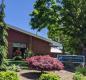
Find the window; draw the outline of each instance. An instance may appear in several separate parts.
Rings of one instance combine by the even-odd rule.
[[[13,43],[13,47],[15,47],[26,48],[26,44],[24,43]]]

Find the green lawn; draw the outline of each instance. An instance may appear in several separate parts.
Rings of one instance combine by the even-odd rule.
[[[20,60],[7,59],[8,61],[8,66],[14,65],[22,67],[20,68],[22,69],[28,69],[28,65],[26,61]]]

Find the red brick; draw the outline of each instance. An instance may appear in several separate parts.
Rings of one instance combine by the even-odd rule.
[[[27,47],[28,48],[32,47],[32,51],[35,53],[42,54],[46,54],[50,53],[50,49],[49,42],[43,40],[32,36],[30,35],[28,35],[24,33],[11,29],[9,29],[8,32],[8,56],[11,58],[13,54],[12,51],[13,50],[12,45],[14,42],[25,43],[26,43]]]

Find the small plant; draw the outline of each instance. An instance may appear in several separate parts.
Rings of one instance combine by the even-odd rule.
[[[28,57],[32,57],[33,56],[33,52],[31,51],[28,52]]]
[[[28,47],[25,53],[25,58],[30,57],[32,57],[34,54],[30,48],[28,51]]]
[[[82,74],[86,76],[86,67],[77,67],[76,70],[76,72],[80,72]]]
[[[10,70],[8,68],[10,67],[12,70],[12,65],[16,65],[17,66],[19,70],[24,69],[28,69],[28,63],[24,60],[17,60],[9,59],[11,60],[7,59],[8,63],[7,67],[8,65],[7,69]]]
[[[82,68],[84,67],[77,67],[75,73],[73,77],[73,80],[86,80],[86,67]]]
[[[37,70],[44,71],[57,70],[63,69],[65,67],[63,65],[59,60],[55,59],[54,58],[49,56],[50,55],[45,55],[47,56],[34,56],[30,58],[26,58],[26,60],[28,63],[30,68]]]
[[[0,67],[0,71],[6,71],[7,70],[7,66],[5,65],[1,65]]]
[[[20,56],[16,56],[12,59],[17,60],[22,60],[22,57]]]
[[[8,72],[0,72],[0,80],[19,80],[18,76],[16,72],[14,72],[8,71],[10,72],[6,71]]]
[[[79,72],[75,72],[74,77],[73,75],[73,80],[86,80],[86,76],[85,76]]]
[[[8,66],[7,70],[10,71],[14,71],[18,72],[22,69],[20,67],[15,65],[16,64],[12,64],[14,65]]]
[[[39,80],[60,80],[60,78],[57,74],[53,73],[44,73],[40,76]]]

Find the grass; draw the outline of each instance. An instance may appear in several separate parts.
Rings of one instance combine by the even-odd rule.
[[[9,66],[14,65],[22,67],[20,68],[23,69],[28,69],[28,65],[26,61],[20,60],[6,59],[8,60],[8,64]]]

